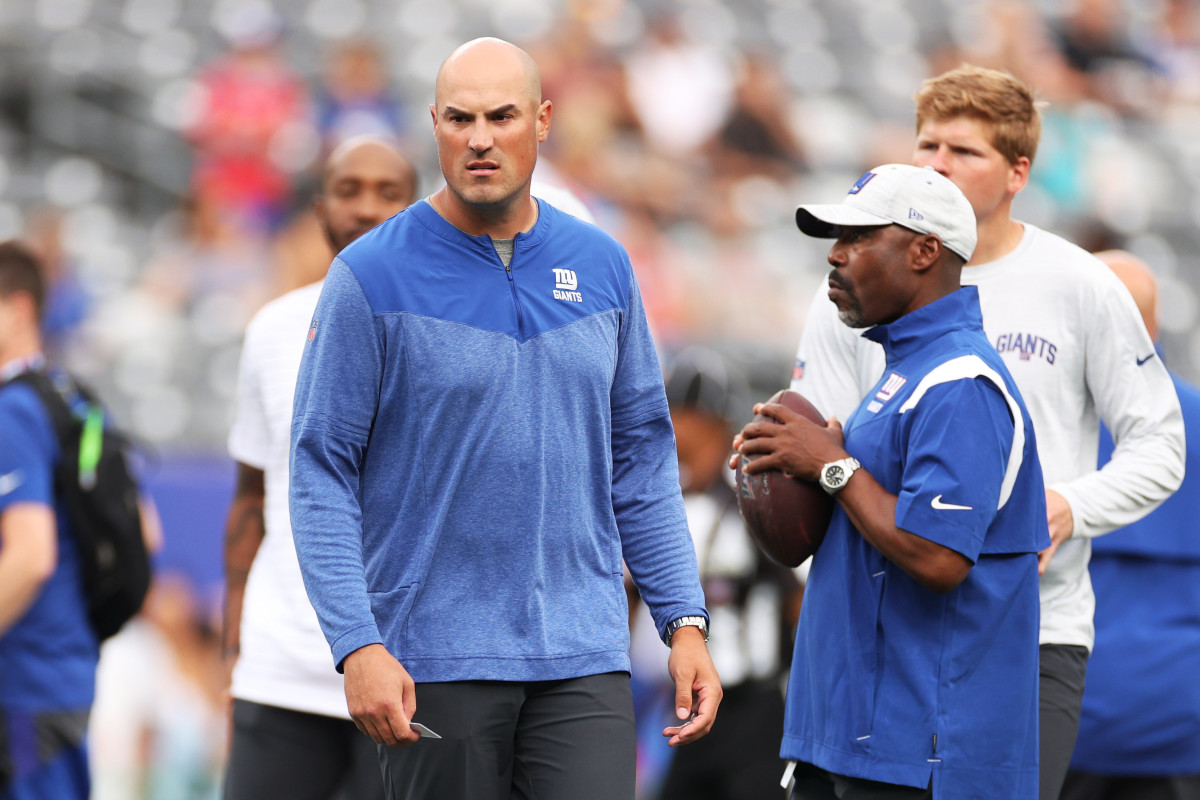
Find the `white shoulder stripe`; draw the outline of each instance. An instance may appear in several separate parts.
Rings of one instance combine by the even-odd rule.
[[[1011,494],[1023,459],[1022,455],[1025,441],[1024,421],[1020,408],[1015,399],[1009,392],[1003,379],[978,356],[968,355],[952,359],[939,365],[925,375],[899,410],[901,415],[915,407],[931,387],[954,381],[982,377],[993,383],[1003,395],[1008,405],[1014,424],[1014,433],[997,509],[1003,508]]]

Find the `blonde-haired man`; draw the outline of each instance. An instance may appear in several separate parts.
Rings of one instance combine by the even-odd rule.
[[[972,204],[977,220],[978,243],[961,281],[978,287],[985,332],[1005,361],[1025,399],[1036,430],[1044,474],[1051,546],[1040,554],[1040,798],[1057,799],[1075,741],[1088,654],[1093,642],[1094,598],[1087,570],[1093,537],[1131,523],[1154,509],[1179,487],[1184,471],[1184,436],[1179,404],[1172,383],[1125,288],[1096,258],[1059,237],[1011,217],[1012,201],[1028,180],[1040,131],[1040,111],[1031,89],[1006,73],[965,65],[926,82],[917,95],[917,136],[913,163],[932,167],[959,186]],[[826,414],[845,419],[880,376],[884,363],[883,349],[840,324],[833,304],[819,291],[799,346],[792,385]],[[1101,420],[1112,431],[1117,444],[1112,461],[1097,471],[1095,461]]]

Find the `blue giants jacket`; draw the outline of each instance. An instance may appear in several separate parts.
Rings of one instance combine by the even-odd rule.
[[[547,680],[629,669],[627,612],[622,573],[623,557],[662,631],[673,618],[706,613],[679,489],[674,442],[660,372],[633,272],[623,248],[600,230],[542,203],[535,228],[516,237],[510,270],[505,268],[488,237],[466,236],[422,201],[355,241],[333,263],[316,310],[302,363],[295,401],[290,506],[296,546],[307,589],[339,667],[350,651],[382,642],[418,682],[468,680]]]
[[[98,643],[88,621],[79,550],[65,504],[55,497],[54,473],[61,452],[57,435],[47,411],[32,387],[13,383],[0,389],[0,477],[7,485],[0,487],[0,515],[13,505],[26,502],[49,506],[56,510],[56,567],[27,610],[0,638],[0,725],[7,715],[12,722],[9,741],[0,731],[0,762],[15,760],[18,774],[24,772],[26,754],[32,759],[36,750],[32,728],[27,731],[19,727],[14,714],[85,710],[93,704]]]
[[[1200,391],[1172,373],[1184,420],[1187,439],[1187,471],[1183,486],[1160,507],[1137,522],[1094,540],[1090,573],[1096,595],[1096,645],[1089,661],[1077,742],[1071,768],[1099,774],[1129,776],[1186,775],[1200,773],[1200,661],[1200,538],[1196,531],[1200,505]],[[1102,429],[1099,464],[1107,463],[1114,448],[1110,434]]]
[[[961,553],[974,564],[965,580],[951,592],[936,595],[889,561],[856,530],[840,504],[814,558],[802,608],[787,699],[782,756],[814,764],[836,774],[923,788],[932,784],[934,800],[982,800],[1037,797],[1039,596],[1036,552],[1049,546],[1043,484],[1031,423],[1014,382],[983,333],[976,288],[966,287],[864,334],[883,345],[888,362],[884,375],[845,424],[845,447],[886,490],[897,496],[896,526]]]

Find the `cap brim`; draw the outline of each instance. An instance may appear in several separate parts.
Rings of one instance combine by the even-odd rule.
[[[843,227],[867,227],[893,224],[891,220],[845,204],[806,204],[797,207],[795,216],[798,228],[807,235],[819,238],[837,238],[839,229]]]

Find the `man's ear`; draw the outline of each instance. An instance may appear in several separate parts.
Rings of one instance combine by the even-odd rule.
[[[910,264],[914,272],[922,273],[928,270],[937,262],[943,251],[944,245],[938,236],[934,234],[920,234],[913,239],[909,247]]]
[[[550,128],[553,111],[552,101],[548,100],[544,100],[537,111],[535,129],[538,143],[546,141]]]
[[[1020,191],[1027,185],[1031,169],[1031,161],[1027,156],[1022,156],[1017,159],[1016,163],[1010,165],[1006,190],[1010,194],[1015,196]]]

